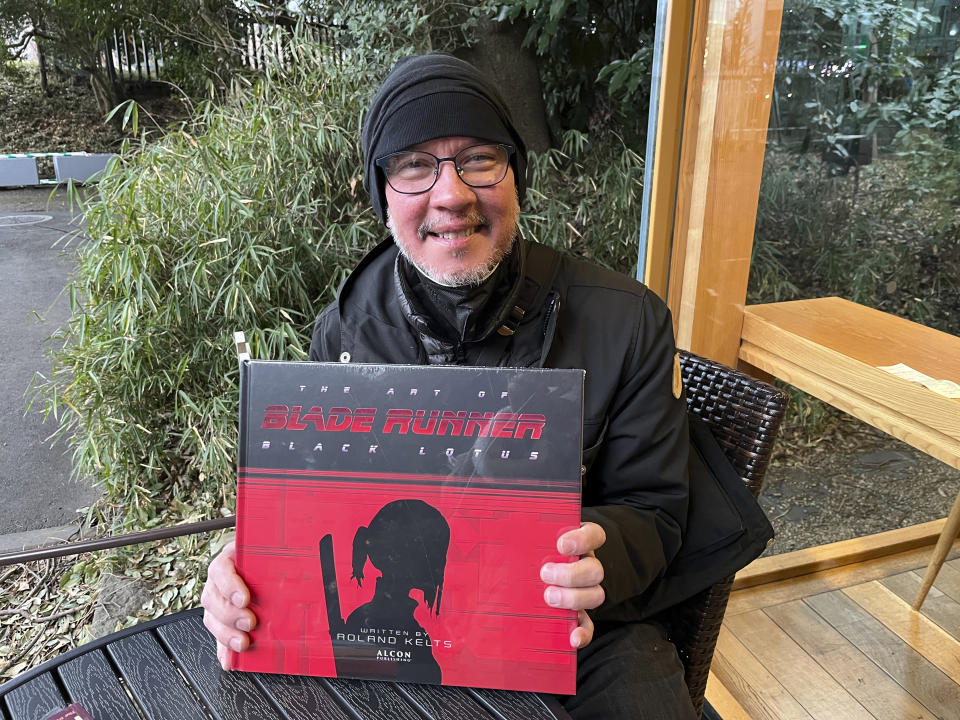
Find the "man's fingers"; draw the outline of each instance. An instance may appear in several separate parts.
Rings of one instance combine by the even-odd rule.
[[[209,581],[205,585],[201,595],[201,604],[207,613],[213,615],[222,624],[244,632],[248,632],[256,627],[257,619],[253,612],[247,608],[239,608],[219,591],[215,584]]]
[[[600,606],[605,598],[604,590],[599,586],[584,588],[559,587],[550,585],[544,590],[544,598],[547,604],[553,607],[577,610],[593,609]]]
[[[602,546],[606,540],[605,532],[600,525],[590,522],[584,522],[580,528],[566,532],[558,538],[557,547],[560,553],[566,555],[585,555]]]
[[[222,622],[213,614],[209,611],[204,611],[203,624],[211,633],[216,639],[219,644],[239,652],[246,650],[249,646],[250,642],[248,634]],[[225,659],[221,659],[222,665]]]
[[[234,562],[235,546],[231,542],[211,563],[208,570],[208,577],[201,596],[201,603],[204,608],[203,623],[216,639],[218,646],[218,658],[222,667],[227,668],[227,647],[241,653],[251,645],[248,632],[256,627],[257,621],[253,612],[246,607],[249,602],[249,590],[236,572]]]
[[[571,563],[545,563],[541,569],[541,578],[545,583],[575,588],[583,588],[598,585],[604,580],[604,568],[598,559],[592,556],[588,556]]]
[[[594,625],[592,620],[584,609],[578,612],[578,627],[572,631],[570,638],[571,646],[575,648],[582,648],[589,644],[592,640],[594,631]]]
[[[217,640],[216,647],[217,657],[220,665],[223,670],[230,670],[227,654],[227,648]]]
[[[235,545],[233,541],[226,545],[224,549],[211,563],[208,569],[208,584],[213,583],[220,595],[228,599],[235,608],[245,608],[249,603],[250,598],[248,588],[236,571],[234,559],[235,555]]]

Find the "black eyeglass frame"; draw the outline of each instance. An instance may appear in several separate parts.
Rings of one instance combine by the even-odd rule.
[[[441,158],[423,150],[401,150],[375,159],[374,163],[382,172],[385,181],[397,193],[411,195],[426,193],[433,188],[439,177],[441,163],[448,161],[453,163],[459,179],[467,186],[477,188],[492,187],[503,181],[509,168],[516,149],[513,145],[502,143],[478,143],[462,149],[454,156]],[[387,161],[392,157],[406,153],[417,152],[430,156],[436,160],[433,181],[426,189],[415,191],[405,191],[397,189],[390,181],[386,167]],[[486,146],[494,146],[503,148],[507,153],[507,161],[502,175],[497,181],[480,185],[472,184],[463,178],[463,168],[457,164],[456,158],[465,152],[472,149]]]

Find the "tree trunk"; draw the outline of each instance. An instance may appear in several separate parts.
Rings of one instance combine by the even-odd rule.
[[[536,57],[532,49],[521,47],[527,28],[519,22],[513,24],[491,20],[482,21],[477,31],[478,42],[472,47],[458,50],[454,54],[467,61],[492,78],[510,109],[515,125],[531,151],[542,152],[551,146],[551,136],[548,126]]]
[[[104,72],[99,68],[94,67],[93,69],[88,68],[91,86],[99,109],[101,113],[106,114],[120,103],[120,95],[116,87],[110,81]],[[120,122],[121,114],[119,113],[113,117],[115,121]]]
[[[868,137],[863,138],[858,142],[856,161],[857,178],[859,181],[859,166],[873,163],[876,159],[877,153],[877,141],[876,132]],[[866,108],[878,101],[878,86],[876,78],[871,78],[869,81],[865,80],[861,87],[861,101]],[[878,44],[875,32],[871,29],[869,35],[869,50],[871,55],[878,55]]]
[[[38,38],[35,38],[36,47],[37,49],[41,91],[45,96],[49,97],[51,93],[49,88],[47,70],[46,56],[42,44]]]

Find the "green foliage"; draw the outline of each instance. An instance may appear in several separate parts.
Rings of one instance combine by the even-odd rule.
[[[915,201],[921,202],[933,195],[948,200],[939,204],[938,231],[953,221],[954,211],[960,204],[960,51],[951,62],[943,66],[933,78],[921,78],[903,101],[889,108],[887,116],[897,121],[899,129],[894,146],[911,169],[911,181],[906,188]]]
[[[16,82],[21,84],[29,81],[30,74],[28,67],[25,63],[4,58],[0,60],[0,79]]]
[[[635,98],[639,90],[644,89],[649,95],[649,78],[652,65],[653,50],[652,45],[638,49],[628,60],[615,60],[601,69],[597,77],[597,81],[606,81],[611,96],[621,95],[627,98]]]
[[[240,66],[242,25],[250,16],[232,0],[0,0],[0,31],[12,40],[7,42],[7,56],[22,53],[31,37],[59,67],[89,79],[99,105],[104,113],[122,97],[122,89],[104,65],[103,50],[113,42],[114,32],[134,32],[149,36],[152,44],[163,46],[164,68],[168,80],[199,97],[212,85],[224,91],[234,71]]]
[[[152,8],[127,21],[126,27],[137,28],[162,47],[162,81],[177,87],[180,92],[191,98],[224,97],[235,74],[243,72],[243,54],[247,51],[246,38],[247,22],[260,20],[269,21],[255,13],[245,11],[243,6],[231,0],[154,0]]]
[[[784,429],[797,431],[802,437],[809,441],[823,436],[827,433],[830,427],[836,423],[839,411],[815,397],[804,392],[782,381],[777,380],[775,384],[787,395],[787,405],[783,421]]]
[[[338,41],[348,48],[378,63],[385,57],[397,57],[408,54],[436,51],[450,52],[473,43],[478,25],[482,20],[489,18],[493,11],[493,0],[468,0],[461,2],[446,0],[426,0],[419,2],[408,0],[311,0],[303,5],[304,12],[319,19],[320,24],[338,29]]]
[[[631,0],[508,0],[501,3],[500,20],[517,21],[521,19],[530,24],[525,44],[534,48],[541,59],[540,71],[547,111],[555,127],[585,131],[618,132],[631,147],[641,147],[646,133],[646,109],[649,103],[650,73],[652,62],[653,28],[656,3]]]
[[[958,332],[960,260],[960,219],[950,204],[952,198],[934,194],[912,200],[902,189],[916,182],[912,165],[898,158],[888,158],[862,169],[859,176],[831,176],[819,159],[768,150],[760,192],[748,302],[766,302],[805,297],[837,295],[952,332]]]
[[[635,274],[637,259],[644,167],[642,158],[614,135],[590,142],[587,135],[569,130],[564,136],[561,148],[530,156],[531,181],[520,222],[522,232],[544,243],[627,274]]]
[[[872,135],[905,95],[909,86],[935,71],[935,62],[917,55],[913,48],[915,37],[933,28],[936,19],[929,9],[892,0],[794,0],[785,4],[775,85],[784,125],[803,124],[811,134],[805,142],[823,143],[836,159],[849,160],[849,150],[842,135]]]
[[[850,133],[869,136],[876,132],[886,138],[874,163],[839,177],[817,157],[803,152],[792,158],[775,149],[767,152],[759,205],[750,294],[753,300],[776,300],[798,296],[835,294],[956,332],[957,305],[953,301],[956,286],[960,180],[960,60],[947,61],[924,50],[921,39],[935,27],[928,7],[885,0],[796,0],[785,7],[776,81],[781,98],[792,93],[808,100],[810,139],[825,146],[832,160],[855,167],[842,136]],[[785,124],[803,120],[795,117],[781,121]]]
[[[88,239],[78,241],[78,271],[68,289],[73,311],[63,345],[56,355],[55,374],[42,388],[49,409],[59,417],[61,432],[73,438],[76,473],[103,480],[109,497],[106,515],[121,524],[149,527],[161,510],[178,506],[177,516],[229,507],[234,471],[237,373],[231,333],[244,330],[255,357],[303,359],[314,314],[330,300],[340,280],[379,232],[360,181],[360,118],[383,70],[371,64],[336,62],[324,48],[299,38],[284,45],[292,63],[271,65],[264,78],[242,85],[223,107],[203,106],[194,124],[134,153],[127,151],[106,173],[86,211]]]

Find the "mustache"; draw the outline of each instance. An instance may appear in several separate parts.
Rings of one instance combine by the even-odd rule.
[[[483,214],[475,210],[465,214],[427,220],[418,227],[418,235],[420,240],[422,240],[437,227],[451,222],[462,223],[475,226],[488,225],[488,220]]]

